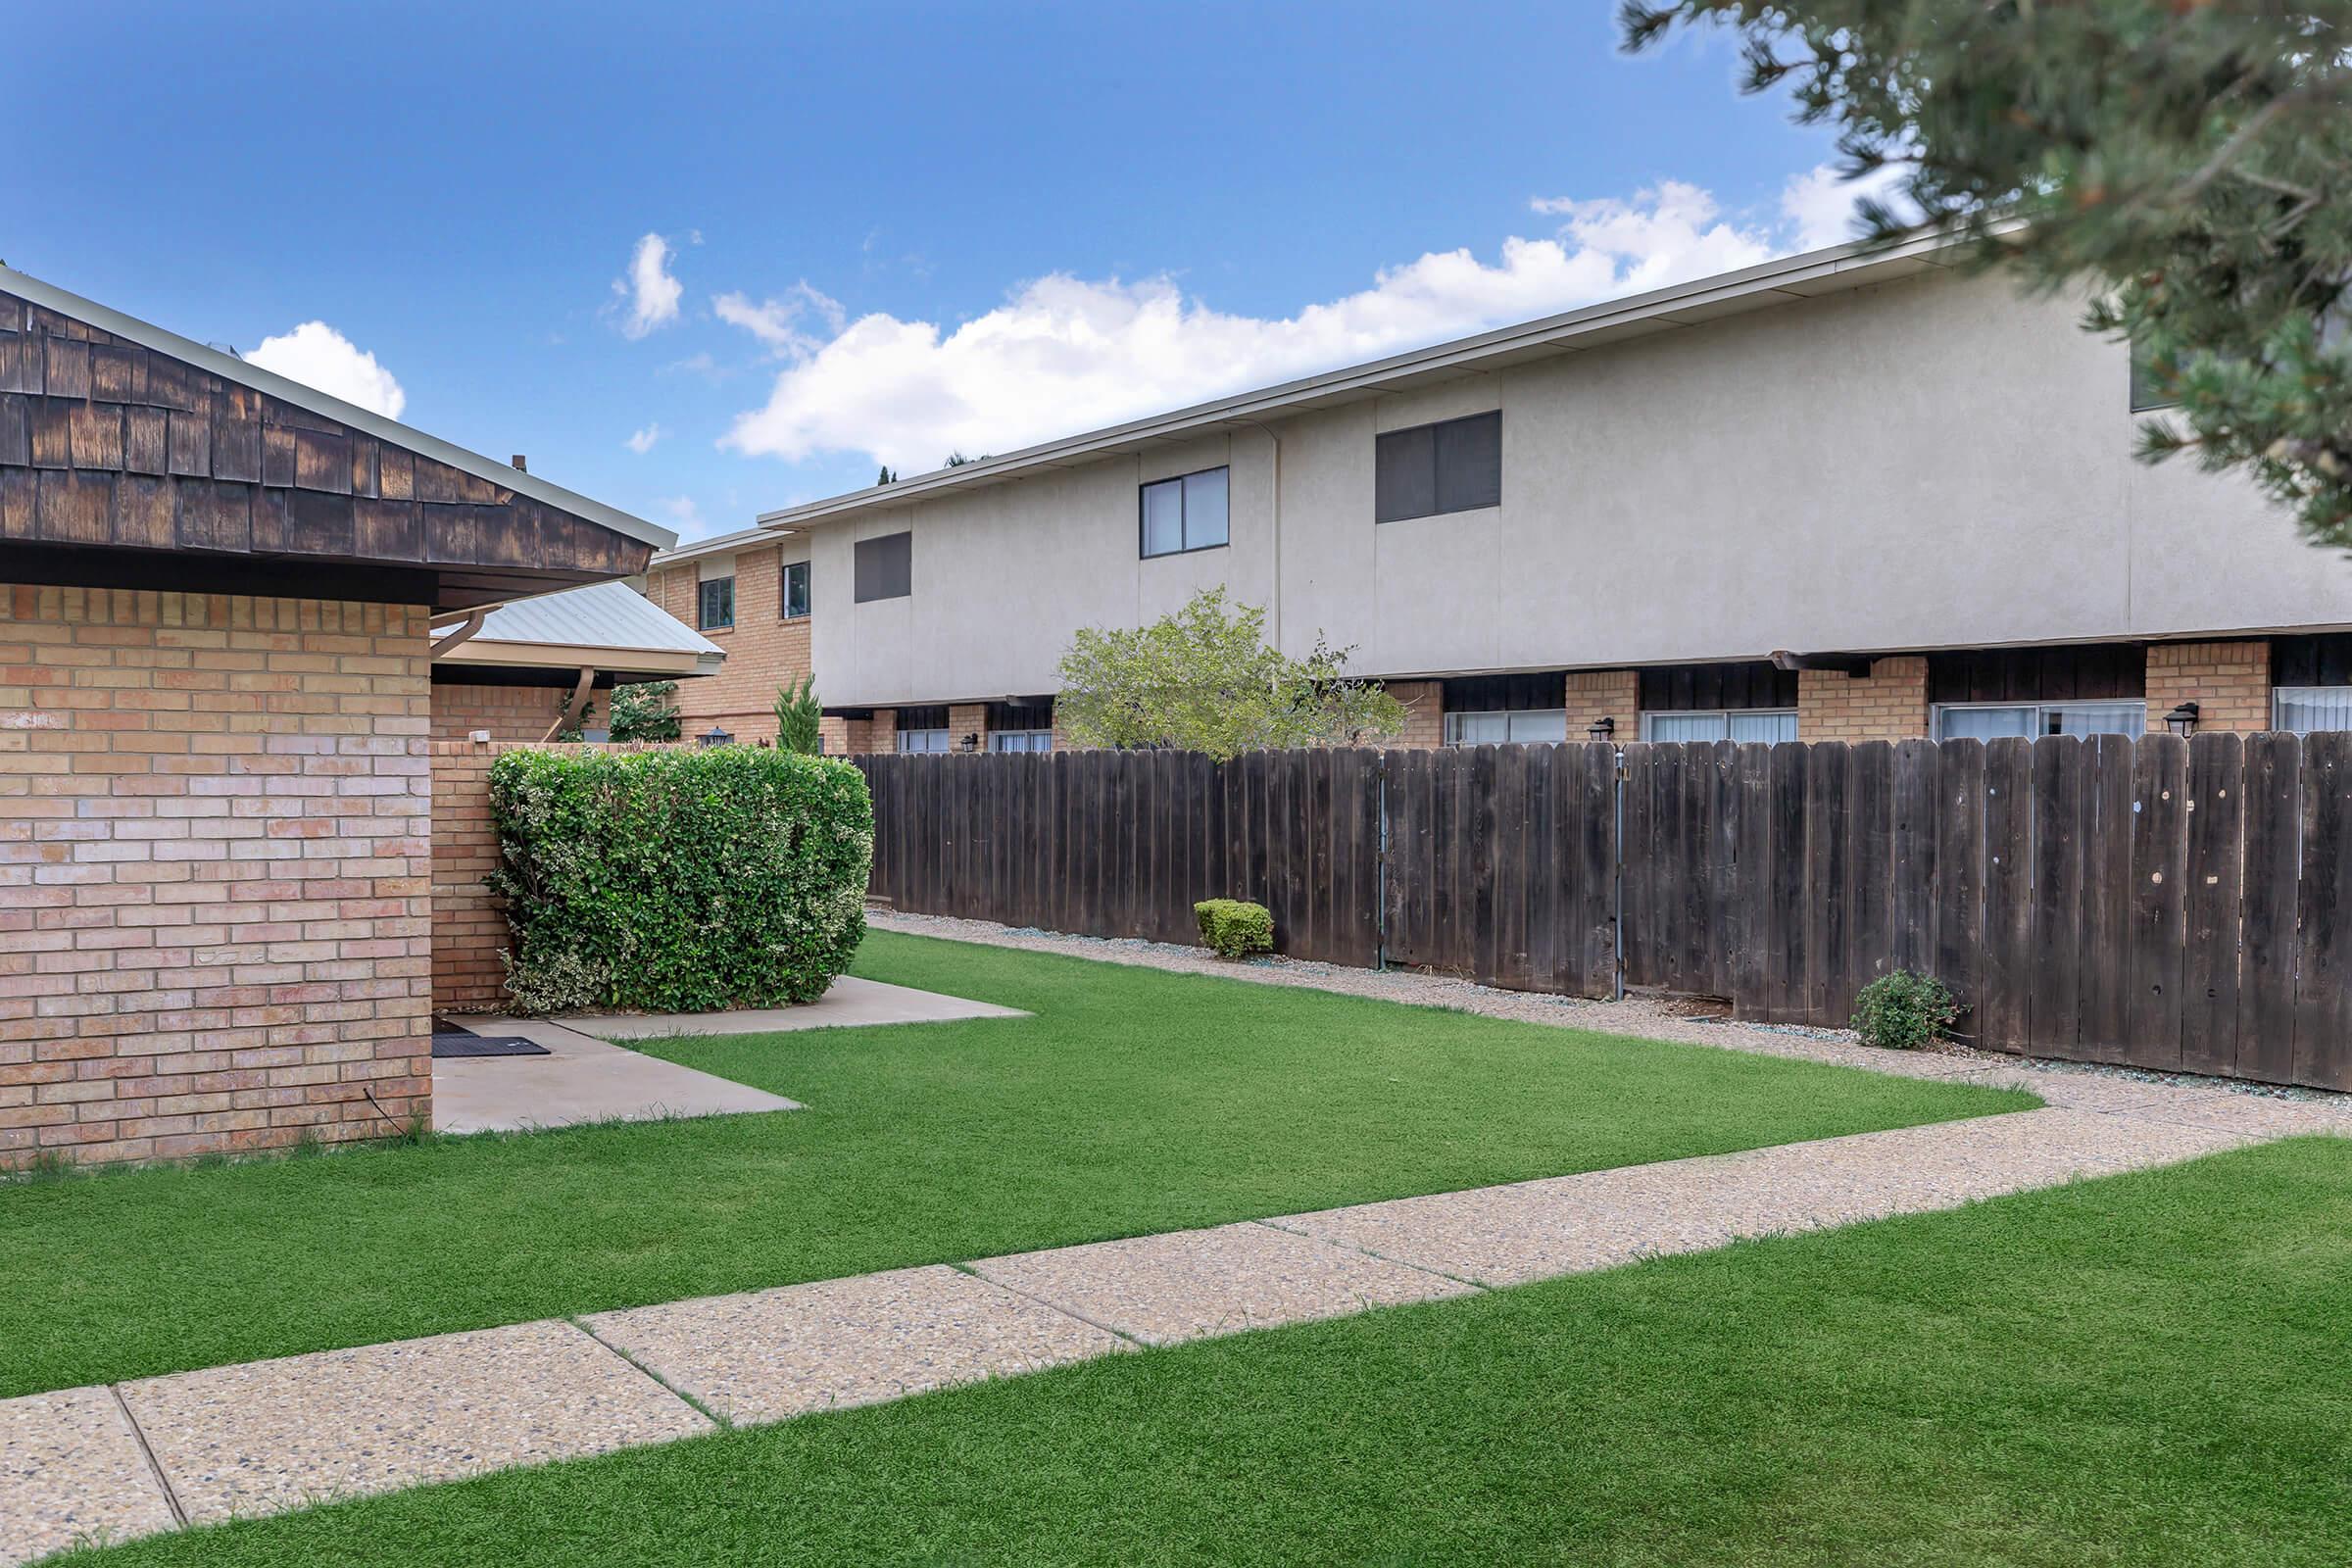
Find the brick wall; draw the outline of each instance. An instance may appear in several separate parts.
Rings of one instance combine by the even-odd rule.
[[[986,704],[959,704],[949,708],[949,728],[952,746],[961,747],[966,736],[975,737],[976,750],[984,753],[989,750],[988,710]]]
[[[2269,729],[2273,723],[2269,643],[2266,639],[2217,642],[2158,644],[2147,649],[2145,693],[2150,733],[2165,732],[2165,714],[2185,700],[2199,703],[2198,731],[2255,732]]]
[[[1581,744],[1588,740],[1590,726],[1603,717],[1615,719],[1614,739],[1621,744],[1641,739],[1639,676],[1635,669],[1570,671],[1565,678],[1566,741]]]
[[[869,719],[844,721],[844,746],[847,754],[891,753],[896,751],[897,713],[895,709],[876,709]]]
[[[1867,676],[1853,676],[1838,670],[1799,670],[1798,675],[1798,738],[1802,741],[1851,741],[1924,738],[1930,734],[1927,659],[1918,655],[1876,659]]]
[[[488,780],[491,761],[513,746],[509,743],[483,745],[436,740],[429,750],[432,792],[430,866],[433,916],[430,956],[431,996],[435,1010],[446,1012],[495,1011],[505,1004],[503,954],[510,943],[503,902],[491,896],[483,880],[497,866],[498,843],[490,815]]]
[[[0,1163],[23,1164],[47,1153],[87,1161],[171,1157],[395,1134],[429,1109],[427,612],[423,608],[206,595],[0,586]]]
[[[787,620],[781,617],[781,573],[786,552],[772,544],[735,553],[735,626],[701,632],[725,650],[726,662],[717,675],[680,681],[679,706],[687,737],[707,731],[715,723],[739,741],[774,740],[777,729],[773,708],[779,688],[810,671],[810,616]],[[649,597],[682,623],[696,628],[699,564],[689,561],[649,574]]]
[[[570,691],[568,683],[562,691],[548,687],[437,683],[431,689],[431,740],[465,743],[474,731],[486,730],[498,741],[542,741]],[[609,697],[607,691],[595,694],[600,710]]]
[[[1386,690],[1406,709],[1405,729],[1385,745],[1406,749],[1434,749],[1444,744],[1443,685],[1436,681],[1394,681],[1386,683]]]

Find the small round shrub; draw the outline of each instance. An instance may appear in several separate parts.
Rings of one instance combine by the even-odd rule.
[[[1259,904],[1214,898],[1195,905],[1196,921],[1205,944],[1222,956],[1237,959],[1254,953],[1271,952],[1273,944],[1273,921],[1269,910]]]
[[[1942,1037],[1957,1018],[1960,1009],[1950,991],[1936,978],[1898,969],[1867,985],[1858,993],[1851,1025],[1865,1045],[1891,1050],[1920,1049]]]

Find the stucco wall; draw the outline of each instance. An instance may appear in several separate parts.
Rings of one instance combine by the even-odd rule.
[[[2003,280],[1934,271],[1448,381],[1278,422],[1282,490],[1279,574],[1273,541],[1274,436],[1251,428],[818,525],[808,542],[825,599],[811,653],[825,702],[840,705],[930,702],[1046,691],[1075,626],[1139,623],[1218,580],[1247,602],[1273,605],[1283,646],[1301,652],[1319,632],[1358,648],[1357,669],[1376,675],[1759,658],[1774,650],[1878,652],[2027,642],[2148,638],[2352,623],[2352,566],[2304,545],[2238,481],[2134,464],[2125,350],[2080,331],[2073,302],[2021,300]],[[1372,449],[1377,432],[1498,407],[1503,413],[1502,504],[1487,511],[1374,525]],[[1230,549],[1138,561],[1137,485],[1221,461],[1232,465]],[[860,607],[848,604],[852,540],[912,528],[913,596]]]

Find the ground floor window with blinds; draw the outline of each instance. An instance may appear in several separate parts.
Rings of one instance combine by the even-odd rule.
[[[1565,710],[1527,710],[1449,712],[1445,715],[1446,739],[1447,745],[1472,746],[1483,744],[1557,744],[1567,739]]]
[[[2038,704],[1945,704],[1935,709],[1934,736],[1938,741],[1954,739],[2039,738],[2048,736],[2141,735],[2146,727],[2146,707],[2143,701]]]
[[[1046,753],[1051,751],[1052,732],[1049,728],[1007,731],[991,731],[989,748],[996,753]]]
[[[2304,733],[2352,730],[2352,686],[2280,686],[2274,692],[2274,725],[2277,730]]]
[[[1651,742],[1709,742],[1727,740],[1742,744],[1773,744],[1797,740],[1797,715],[1795,710],[1732,710],[1686,711],[1646,712],[1642,715],[1642,739]]]
[[[938,754],[954,750],[954,741],[949,725],[949,713],[945,707],[932,707],[901,709],[897,715],[897,751],[902,754]]]

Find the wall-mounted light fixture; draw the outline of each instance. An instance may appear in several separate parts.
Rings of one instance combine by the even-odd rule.
[[[963,735],[957,745],[958,750],[967,753],[978,752],[980,743],[979,735],[974,732]]]
[[[1612,740],[1616,731],[1614,716],[1605,715],[1592,722],[1588,727],[1588,737],[1590,741],[1600,742]]]
[[[2191,736],[2197,725],[2200,711],[2199,705],[2192,700],[2180,704],[2167,713],[2164,721],[2172,733],[2183,737]]]
[[[730,744],[733,739],[732,735],[714,724],[712,729],[699,737],[700,745],[707,748]]]

